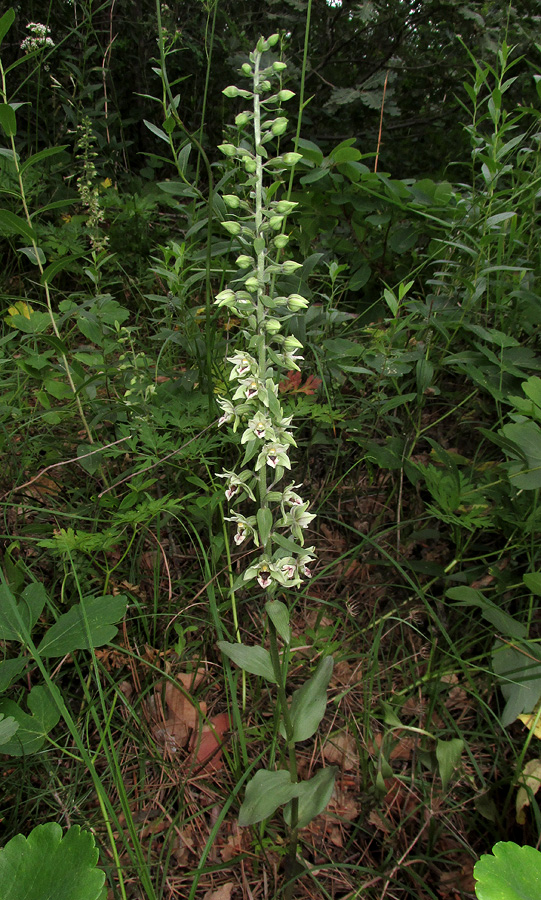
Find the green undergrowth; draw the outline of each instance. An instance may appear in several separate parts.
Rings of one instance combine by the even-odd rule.
[[[273,696],[264,678],[235,669],[218,652],[217,641],[266,642],[263,589],[234,588],[254,549],[236,544],[227,517],[225,488],[215,472],[235,468],[241,436],[218,428],[218,398],[232,395],[227,359],[243,325],[212,299],[240,274],[235,259],[244,252],[222,196],[244,196],[250,171],[207,150],[201,131],[186,133],[179,85],[169,79],[175,48],[162,33],[148,135],[152,147],[137,172],[121,169],[122,147],[106,150],[91,95],[77,94],[70,133],[52,142],[33,97],[44,136],[32,144],[15,96],[21,70],[16,62],[1,68],[0,241],[4,262],[0,280],[0,481],[2,564],[0,595],[0,740],[3,791],[2,844],[49,821],[93,832],[108,897],[191,898],[250,897],[263,883],[270,897],[293,885],[295,897],[471,897],[473,863],[497,841],[537,844],[541,819],[538,802],[541,651],[539,647],[541,408],[539,188],[541,183],[539,106],[515,105],[517,72],[540,97],[540,58],[521,60],[503,39],[488,62],[473,59],[457,100],[472,152],[441,175],[398,179],[374,166],[375,148],[361,150],[353,137],[323,148],[309,131],[274,133],[277,152],[299,154],[291,171],[276,173],[271,200],[297,204],[294,215],[275,231],[289,237],[287,254],[302,266],[277,276],[276,292],[310,301],[286,326],[305,348],[301,370],[282,373],[278,390],[285,416],[294,415],[296,450],[292,478],[317,515],[307,532],[319,560],[307,585],[281,593],[291,609],[291,691],[327,656],[335,657],[326,713],[317,740],[299,744],[299,773],[306,780],[320,767],[338,766],[335,790],[327,809],[300,833],[296,864],[288,860],[281,813],[250,829],[236,827],[246,783],[259,768],[276,765],[278,724]],[[242,98],[223,139],[247,147]],[[283,35],[268,63],[288,58],[288,37]],[[0,35],[5,41],[12,17],[0,18]],[[47,62],[38,46],[33,60],[38,69]],[[210,739],[213,764],[199,750]]]

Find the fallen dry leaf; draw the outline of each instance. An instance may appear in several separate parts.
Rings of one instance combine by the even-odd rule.
[[[229,882],[222,885],[217,889],[208,891],[204,894],[203,900],[230,900],[232,892],[236,884]]]
[[[323,748],[323,755],[326,761],[332,765],[339,765],[343,770],[350,771],[356,769],[358,765],[358,753],[355,738],[350,734],[346,732],[341,732],[327,739]]]
[[[524,825],[526,822],[525,808],[530,806],[530,790],[534,797],[541,786],[541,759],[532,759],[526,763],[520,779],[516,799],[516,820],[518,824]]]
[[[207,772],[221,768],[223,764],[221,748],[223,735],[231,728],[228,713],[221,713],[212,718],[209,723],[204,723],[200,734],[195,730],[192,737],[191,746],[195,751],[195,757],[194,761],[198,769],[198,773]]]

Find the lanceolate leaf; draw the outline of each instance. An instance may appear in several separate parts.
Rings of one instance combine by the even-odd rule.
[[[290,712],[293,725],[293,736],[295,742],[304,741],[311,737],[315,732],[324,715],[327,701],[327,689],[333,669],[333,661],[331,657],[323,657],[314,675],[298,690],[294,692],[291,703]]]
[[[61,826],[53,822],[36,826],[27,838],[20,834],[11,839],[0,852],[0,887],[2,900],[46,900],[50,898],[57,900],[96,900],[101,894],[105,879],[105,873],[96,867],[98,854],[93,835],[76,825],[69,829],[63,838]]]
[[[0,209],[0,230],[7,234],[18,234],[26,238],[31,241],[35,239],[35,234],[33,230],[24,219],[5,209]]]
[[[289,772],[285,770],[272,771],[260,770],[248,784],[246,790],[245,799],[239,812],[238,825],[243,826],[252,825],[269,817],[281,806],[297,795],[300,784],[291,783]]]
[[[112,640],[118,630],[115,624],[123,618],[127,605],[127,598],[123,595],[113,596],[108,595],[96,598],[89,598],[73,607],[59,619],[48,631],[37,649],[41,657],[59,657],[78,649],[87,649],[100,646]]]
[[[0,44],[9,30],[15,18],[15,13],[13,8],[10,8],[0,19]]]
[[[331,797],[338,768],[334,766],[319,770],[309,781],[299,783],[297,795],[299,800],[298,809],[298,819],[297,824],[299,828],[304,828],[318,815],[325,809]],[[284,817],[287,824],[291,824],[291,802],[284,811]]]
[[[446,741],[442,740],[437,740],[436,753],[443,790],[446,790],[449,781],[454,771],[459,764],[464,744],[463,740],[457,738]]]
[[[275,684],[276,680],[270,656],[267,650],[259,646],[255,646],[249,647],[242,644],[231,643],[224,641],[219,641],[218,646],[221,651],[242,669],[252,674],[258,675]]]

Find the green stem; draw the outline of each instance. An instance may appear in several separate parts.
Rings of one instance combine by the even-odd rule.
[[[291,783],[296,783],[298,779],[298,771],[295,747],[293,723],[290,714],[285,688],[287,676],[287,663],[281,664],[278,650],[277,635],[276,629],[273,623],[269,620],[270,638],[270,656],[277,683],[277,689],[281,713],[285,728],[288,765]],[[298,836],[298,798],[293,798],[291,805],[291,822],[288,852],[288,867],[292,872],[296,859]]]

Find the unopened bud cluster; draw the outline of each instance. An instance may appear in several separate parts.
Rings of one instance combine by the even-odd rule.
[[[226,308],[242,321],[246,350],[236,350],[229,359],[232,387],[229,397],[218,400],[223,413],[219,424],[230,423],[235,432],[242,427],[241,443],[245,448],[240,474],[226,470],[219,476],[226,480],[226,497],[229,503],[250,501],[258,506],[256,514],[247,516],[233,512],[229,518],[236,526],[234,541],[239,546],[250,539],[261,554],[244,572],[243,582],[257,581],[260,586],[271,591],[278,586],[299,586],[303,577],[309,577],[314,547],[304,548],[304,531],[314,518],[293,482],[281,491],[278,486],[291,466],[289,452],[296,444],[290,428],[291,416],[285,416],[278,398],[279,371],[299,370],[301,343],[293,336],[283,334],[284,322],[309,304],[300,294],[278,295],[274,287],[277,276],[294,274],[302,266],[293,260],[276,261],[270,258],[270,251],[281,251],[289,241],[283,230],[286,218],[298,205],[288,200],[273,200],[275,193],[266,190],[264,177],[270,173],[272,178],[300,160],[300,154],[288,152],[272,156],[272,142],[285,133],[289,122],[282,113],[281,104],[295,95],[280,86],[281,74],[287,66],[279,60],[262,68],[262,55],[278,42],[279,36],[273,35],[266,40],[261,38],[241,72],[252,81],[249,90],[230,85],[223,91],[227,97],[249,99],[251,107],[238,114],[234,122],[240,129],[251,123],[253,140],[246,142],[245,135],[241,146],[226,142],[219,147],[227,158],[236,159],[247,175],[242,195],[227,194],[222,197],[232,217],[221,224],[236,241],[240,252],[236,260],[239,274],[234,286],[221,291],[215,298],[216,305]]]

